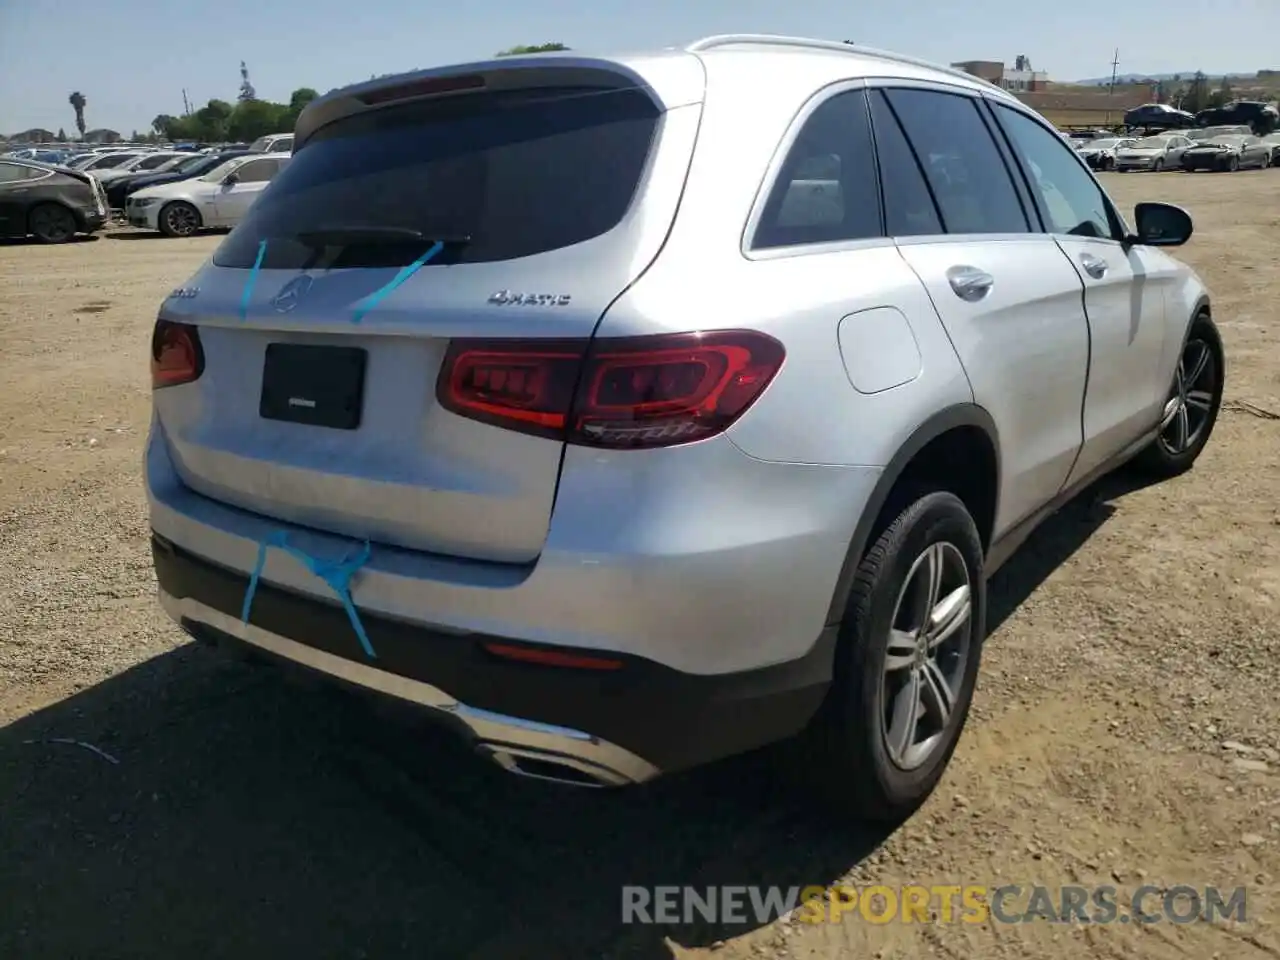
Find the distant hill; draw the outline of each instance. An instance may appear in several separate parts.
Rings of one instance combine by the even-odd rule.
[[[1177,77],[1188,80],[1195,75],[1195,69],[1178,73],[1146,74],[1134,73],[1118,74],[1115,79],[1116,84],[1128,84],[1141,82],[1149,80],[1172,81]],[[1220,79],[1224,76],[1232,80],[1255,79],[1258,71],[1221,74],[1206,74],[1213,79]],[[1108,86],[1112,81],[1112,77],[1103,77],[1073,81],[1073,85],[1090,86]]]

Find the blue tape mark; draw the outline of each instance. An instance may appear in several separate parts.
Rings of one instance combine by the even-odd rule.
[[[242,321],[246,319],[249,305],[255,284],[263,262],[267,246],[267,239],[259,242],[257,255],[243,291],[240,307],[240,317]]]
[[[256,563],[248,585],[242,607],[241,618],[243,623],[248,624],[252,604],[269,548],[275,547],[291,555],[309,569],[312,574],[325,581],[339,598],[364,652],[371,659],[377,658],[350,594],[351,577],[368,561],[371,551],[371,544],[366,540],[358,554],[352,556],[350,551],[336,561],[313,557],[288,542],[287,534],[283,531],[277,531],[260,542]]]
[[[420,268],[440,253],[445,245],[442,241],[437,241],[421,256],[411,264],[401,269],[397,275],[386,285],[373,293],[358,306],[352,318],[352,323],[360,323],[364,316],[386,296],[416,273]]]

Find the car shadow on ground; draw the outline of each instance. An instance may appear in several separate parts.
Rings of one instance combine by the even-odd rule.
[[[141,240],[171,240],[184,238],[172,238],[158,231],[139,228],[118,228],[104,235],[111,240],[136,241]],[[199,230],[191,236],[195,237],[225,235],[229,230],[210,228]]]
[[[23,246],[44,247],[49,245],[33,237],[0,237],[0,247],[14,247]],[[87,244],[97,242],[101,237],[96,234],[82,235],[78,234],[63,242],[63,245],[80,244]]]
[[[432,956],[489,960],[627,956],[647,960],[672,956],[665,938],[687,947],[709,945],[758,926],[696,922],[665,927],[622,923],[624,886],[818,885],[835,881],[882,842],[887,831],[829,815],[787,783],[785,746],[625,791],[578,790],[516,779],[484,764],[442,730],[329,688],[253,667],[190,643],[0,729],[0,956],[26,958],[109,957],[372,958]],[[992,619],[996,625],[1113,513],[1112,500],[1133,487],[1120,479],[1093,488],[1044,526],[993,582]]]

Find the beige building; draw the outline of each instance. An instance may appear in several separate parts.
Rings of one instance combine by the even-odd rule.
[[[952,63],[952,67],[963,71],[981,79],[1015,93],[1041,90],[1049,85],[1047,73],[1033,70],[1029,57],[1020,54],[1015,60],[1014,66],[1010,68],[1002,61],[977,60]]]

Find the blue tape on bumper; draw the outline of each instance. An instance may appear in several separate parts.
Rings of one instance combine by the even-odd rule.
[[[289,554],[300,562],[314,575],[325,581],[339,598],[364,652],[369,659],[376,659],[376,654],[366,633],[350,593],[350,580],[368,560],[371,552],[371,544],[365,540],[360,551],[353,556],[349,553],[335,561],[313,557],[289,543],[286,532],[278,531],[260,542],[256,564],[250,578],[242,607],[241,620],[247,625],[258,582],[265,564],[268,548],[275,547]]]
[[[445,246],[443,242],[437,241],[421,256],[411,264],[401,269],[397,275],[388,283],[365,299],[356,309],[352,319],[352,323],[360,323],[364,316],[386,296],[407,280],[424,265],[440,253]]]

